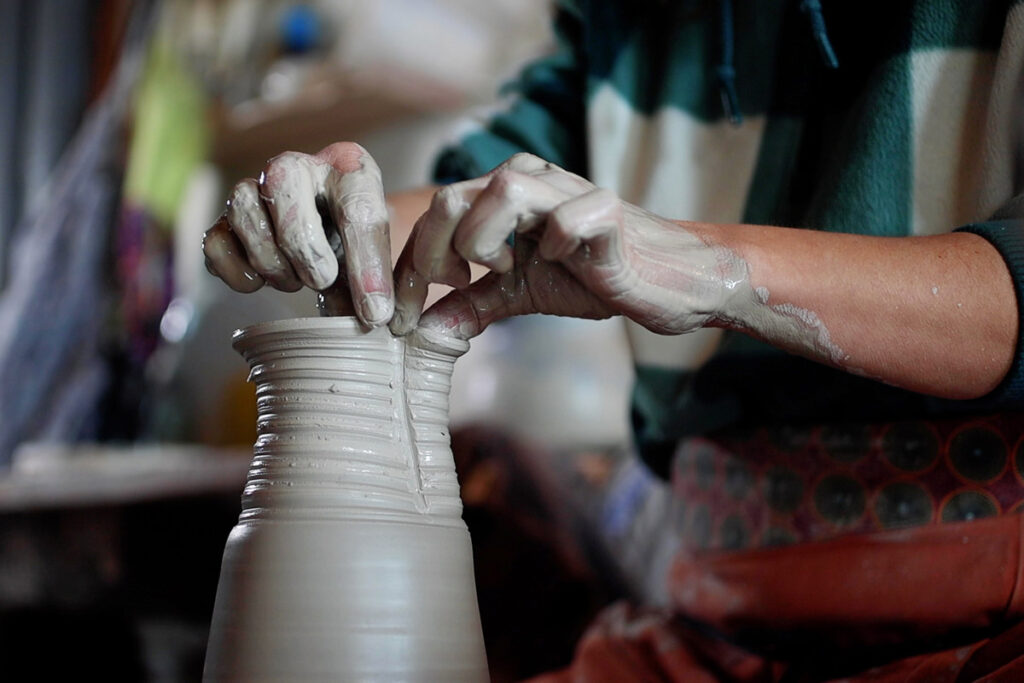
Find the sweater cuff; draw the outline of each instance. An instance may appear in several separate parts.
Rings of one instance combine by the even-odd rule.
[[[1019,326],[1014,358],[1010,369],[1000,385],[990,395],[981,400],[993,401],[1001,407],[1024,408],[1024,309],[1022,305],[1024,301],[1024,220],[1018,219],[990,221],[968,225],[958,229],[957,232],[968,232],[982,237],[991,243],[1002,256],[1010,272],[1017,303]]]

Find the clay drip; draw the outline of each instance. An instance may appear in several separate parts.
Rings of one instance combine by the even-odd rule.
[[[480,681],[488,678],[473,576],[470,539],[463,521],[447,426],[450,377],[455,359],[468,348],[468,343],[427,332],[396,338],[385,328],[365,331],[354,318],[311,318],[262,324],[236,333],[235,346],[248,360],[257,387],[259,431],[238,523],[228,539],[215,606],[204,678],[209,681],[396,680]]]

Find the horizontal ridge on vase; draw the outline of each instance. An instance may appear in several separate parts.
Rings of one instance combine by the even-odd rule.
[[[328,317],[274,321],[236,331],[233,345],[247,359],[257,395],[258,434],[238,522],[227,540],[215,604],[204,675],[205,681],[399,680],[480,681],[488,678],[476,596],[470,539],[465,525],[448,432],[448,395],[453,362],[468,349],[468,343],[423,329],[398,338],[384,328],[365,330],[355,318]]]

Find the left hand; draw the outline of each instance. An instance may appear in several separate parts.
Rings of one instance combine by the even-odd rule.
[[[397,334],[405,334],[419,324],[467,339],[480,333],[491,323],[513,315],[540,313],[587,318],[605,318],[619,313],[658,333],[681,334],[714,323],[725,313],[729,300],[749,279],[746,263],[727,250],[706,242],[711,227],[672,222],[624,202],[613,193],[532,155],[519,153],[484,177],[449,185],[436,193],[428,211],[419,218],[396,266],[396,311],[390,327]],[[445,283],[456,288],[419,318],[429,282]],[[492,271],[470,285],[469,261],[482,264]],[[516,234],[514,249],[506,243],[511,234]]]
[[[313,155],[287,151],[270,160],[258,179],[244,179],[233,187],[225,212],[204,235],[203,246],[208,270],[239,292],[253,292],[266,284],[289,293],[306,286],[317,291],[321,308],[329,315],[356,315],[367,327],[382,326],[391,320],[393,307],[388,211],[379,167],[366,150],[353,142],[338,142]]]

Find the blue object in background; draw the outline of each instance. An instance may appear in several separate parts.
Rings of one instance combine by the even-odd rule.
[[[300,4],[287,8],[282,15],[280,25],[280,34],[283,47],[286,52],[294,54],[304,54],[315,50],[321,43],[323,31],[323,22],[319,14],[309,6]]]

